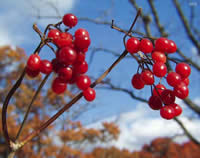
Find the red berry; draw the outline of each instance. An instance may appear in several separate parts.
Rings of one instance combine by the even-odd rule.
[[[60,37],[60,31],[56,29],[51,29],[50,31],[49,29],[48,36],[47,34],[48,38],[52,38],[52,40],[55,44],[56,39]]]
[[[78,22],[78,20],[76,16],[72,14],[65,14],[63,17],[62,22],[63,20],[64,25],[65,25],[71,28],[72,27],[76,26],[76,25]]]
[[[45,74],[50,74],[52,72],[53,68],[53,67],[50,61],[46,60],[42,60],[40,66],[40,71]]]
[[[85,36],[89,37],[89,35],[88,31],[82,28],[80,28],[76,30],[75,33],[75,37],[81,36]]]
[[[68,82],[69,84],[73,84],[76,83],[77,79],[80,75],[78,74],[74,71],[72,71],[72,77],[71,78]]]
[[[65,68],[60,68],[58,72],[58,75],[60,79],[64,82],[65,82],[69,81],[72,77],[72,68],[70,67],[63,67]]]
[[[59,62],[58,59],[59,58],[54,58],[51,62],[51,63],[53,67],[53,71],[57,73],[58,72],[60,68],[64,67],[64,64]]]
[[[144,88],[145,83],[144,82],[141,78],[141,75],[137,73],[138,74],[133,75],[132,80],[132,86],[136,89],[140,89]]]
[[[157,84],[153,90],[153,95],[156,96],[161,96],[161,93],[167,88],[162,84],[158,84],[158,86]]]
[[[27,62],[27,67],[32,70],[39,70],[41,61],[40,58],[40,56],[36,54],[32,54],[29,58]]]
[[[86,61],[82,61],[84,62],[79,62],[74,64],[74,68],[76,72],[76,73],[83,74],[87,72],[88,70],[88,65]]]
[[[39,70],[32,70],[27,67],[26,68],[26,72],[29,77],[34,78],[38,76],[40,72]]]
[[[58,78],[58,77],[54,79],[52,84],[52,88],[53,92],[57,93],[55,94],[60,94],[64,92],[66,90],[67,86],[67,84],[63,82],[60,78]]]
[[[129,38],[127,41],[126,46],[127,51],[132,54],[135,53],[137,53],[139,50],[140,42],[137,38],[131,37],[133,38]]]
[[[79,75],[81,76],[77,77],[76,83],[78,88],[82,90],[84,90],[88,88],[90,86],[91,82],[90,78],[86,75]]]
[[[167,89],[165,90],[161,93],[161,98],[164,104],[166,105],[173,104],[175,101],[175,96],[172,90]]]
[[[70,46],[72,45],[73,37],[70,33],[66,32],[62,32],[62,34],[61,32],[59,37],[55,39],[55,44],[60,48],[67,46],[71,47]]]
[[[162,38],[158,38],[155,42],[155,50],[157,51],[166,52],[168,50],[169,46],[169,40],[167,38],[161,37]]]
[[[181,83],[174,87],[174,96],[175,94],[178,98],[182,99],[185,99],[189,94],[189,90],[187,86],[186,87],[185,83],[181,82]]]
[[[162,101],[159,96],[152,96],[149,98],[148,105],[154,110],[158,110],[162,108]]]
[[[85,61],[85,54],[81,52],[77,53],[76,63],[77,62],[81,62]]]
[[[170,72],[170,74],[169,72],[166,79],[168,84],[173,87],[177,85],[181,82],[181,77],[178,73],[174,72]]]
[[[180,115],[181,115],[182,111],[182,108],[179,106],[181,105],[179,105],[175,103],[170,105],[170,106],[174,108],[175,116],[176,117]]]
[[[67,65],[73,64],[75,62],[77,55],[76,51],[73,49],[69,47],[64,47],[60,49],[58,53],[59,53],[58,56],[58,58],[59,62],[63,63]]]
[[[151,41],[148,39],[142,39],[140,42],[140,49],[139,47],[140,51],[142,51],[144,53],[151,53],[153,49],[153,45]]]
[[[190,83],[189,78],[185,78],[181,80],[183,81],[181,82],[184,82],[187,87],[189,84]]]
[[[164,77],[165,76],[167,72],[167,68],[165,64],[163,63],[157,62],[153,64],[153,71],[154,75],[156,75],[158,77]]]
[[[191,69],[189,65],[185,63],[181,62],[183,63],[179,63],[177,64],[175,69],[177,73],[181,75],[182,78],[185,78],[189,76],[191,72]]]
[[[170,106],[164,106],[160,109],[160,113],[161,117],[168,120],[174,118],[175,115],[174,108]]]
[[[152,85],[154,82],[154,76],[152,72],[148,70],[144,70],[141,74],[141,78],[144,82],[146,85]]]
[[[175,42],[171,40],[168,40],[169,44],[168,46],[167,53],[175,53],[177,49]]]
[[[89,37],[87,36],[83,36],[79,35],[81,36],[76,36],[75,39],[74,43],[75,43],[76,48],[79,48],[77,49],[82,50],[88,48],[91,42]]]
[[[166,63],[166,57],[164,53],[163,52],[155,51],[154,51],[151,56],[152,56],[153,61],[156,62]]]
[[[93,101],[95,99],[96,95],[96,93],[94,89],[89,87],[83,91],[83,95],[86,100],[89,101]]]

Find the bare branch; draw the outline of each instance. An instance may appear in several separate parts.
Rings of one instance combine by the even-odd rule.
[[[105,80],[107,81],[102,81],[102,84],[109,86],[107,87],[102,87],[100,88],[106,89],[120,91],[127,93],[131,97],[136,100],[142,101],[143,102],[148,103],[148,101],[146,99],[136,96],[132,91],[125,88],[123,88],[116,86],[109,81],[111,80]]]
[[[157,11],[153,3],[153,0],[149,0],[148,2],[150,6],[152,12],[154,16],[153,16],[157,26],[163,37],[167,37],[168,35],[165,31],[164,27],[161,25],[158,15]]]
[[[152,37],[149,24],[150,24],[151,20],[150,16],[146,15],[145,16],[142,12],[141,15],[141,17],[144,23],[144,27],[145,27],[146,34],[148,37]],[[139,6],[137,4],[135,0],[129,0],[129,1],[134,8],[138,11],[139,10]]]
[[[183,130],[186,136],[195,143],[195,144],[200,145],[200,142],[196,139],[195,139],[184,125],[179,119],[175,117],[174,119],[179,125]]]
[[[187,21],[186,17],[183,12],[178,1],[179,0],[173,0],[174,5],[176,8],[178,14],[182,22],[186,32],[189,38],[197,48],[199,51],[199,55],[200,53],[200,43],[196,39],[192,33],[192,32],[190,28],[188,20]]]
[[[183,100],[188,106],[190,108],[194,111],[200,115],[200,106],[199,106],[193,102],[190,98],[187,98]]]
[[[184,59],[185,59],[185,61],[189,63],[195,68],[199,71],[200,71],[200,66],[196,63],[193,61],[191,61],[193,60],[184,55],[180,49],[177,49],[177,53]]]

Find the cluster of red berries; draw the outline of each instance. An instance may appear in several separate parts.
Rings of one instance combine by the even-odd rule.
[[[175,53],[177,48],[175,42],[163,37],[156,39],[154,45],[151,40],[147,39],[143,39],[139,40],[133,36],[127,40],[126,47],[127,51],[132,54],[140,52],[143,52],[141,62],[138,67],[142,69],[141,73],[138,72],[132,76],[132,86],[137,89],[142,89],[145,85],[149,85],[153,87],[152,95],[149,99],[148,103],[150,107],[154,110],[160,110],[160,116],[166,119],[171,119],[181,114],[183,109],[177,104],[175,102],[176,97],[181,98],[179,99],[184,99],[188,96],[189,92],[188,86],[189,84],[189,76],[191,72],[191,69],[189,65],[185,63],[176,63],[175,72],[171,71],[168,72],[166,64],[165,64],[167,60],[167,56],[172,53]],[[174,89],[167,89],[161,82],[161,78],[165,78],[169,86],[170,86]],[[160,83],[155,86],[155,80],[154,76],[160,78]],[[141,57],[141,53],[140,54]]]
[[[47,60],[41,60],[39,54],[32,54],[29,58],[27,62],[26,72],[28,76],[32,77],[36,77],[40,72],[46,74],[50,74],[53,70],[58,76],[53,80],[52,85],[52,89],[56,94],[60,94],[64,92],[67,88],[67,84],[72,84],[76,83],[78,88],[83,91],[84,98],[88,101],[94,101],[96,94],[94,89],[90,87],[91,82],[90,77],[84,74],[88,71],[88,65],[85,60],[85,56],[89,46],[91,42],[89,34],[87,30],[80,28],[76,30],[74,36],[67,31],[63,32],[59,29],[55,28],[56,29],[49,29],[48,33],[47,38],[51,39],[53,44],[57,46],[56,57],[51,62]],[[63,16],[62,23],[69,28],[68,30],[73,27],[79,22],[76,16],[72,14],[67,14]]]

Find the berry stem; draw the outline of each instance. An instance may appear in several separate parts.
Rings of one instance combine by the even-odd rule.
[[[37,136],[53,122],[68,109],[78,101],[83,95],[82,91],[81,93],[77,94],[72,100],[61,109],[53,116],[43,124],[35,131],[31,133],[31,134],[24,138],[22,142],[19,144],[21,144],[20,147],[24,146],[27,143],[35,137]],[[127,49],[126,51],[125,49],[124,51],[114,63],[99,77],[96,81],[92,83],[90,87],[93,88],[98,84],[101,83],[101,82],[111,71],[128,53]]]
[[[20,86],[23,79],[26,73],[26,69],[25,67],[21,74],[19,78],[8,93],[3,104],[2,111],[2,126],[3,134],[7,144],[8,144],[8,147],[11,148],[10,143],[11,143],[10,138],[8,133],[7,124],[7,110],[9,102],[11,98],[15,92],[19,87]],[[35,54],[39,52],[44,45],[45,44],[41,41],[37,48],[35,50],[33,54]]]
[[[45,77],[39,86],[32,99],[28,107],[23,120],[17,134],[15,141],[18,139],[21,133],[23,128],[25,125],[25,123],[26,121],[32,106],[39,93],[46,82],[48,78],[50,75],[50,74],[46,75]]]

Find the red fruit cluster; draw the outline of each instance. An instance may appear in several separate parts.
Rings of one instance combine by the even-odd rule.
[[[57,28],[55,29],[50,29],[48,33],[47,38],[51,39],[53,44],[55,44],[57,47],[56,57],[52,61],[44,60],[41,61],[38,54],[34,54],[29,57],[26,70],[27,74],[31,77],[35,77],[41,72],[45,74],[50,74],[53,70],[58,76],[53,80],[52,85],[52,89],[56,94],[60,94],[64,92],[67,88],[67,84],[76,84],[78,88],[83,91],[83,95],[87,101],[94,101],[96,94],[94,89],[90,88],[91,81],[89,77],[85,74],[88,70],[88,65],[85,59],[86,53],[90,44],[90,37],[88,31],[82,28],[76,29],[74,36],[68,32],[63,32]],[[75,26],[79,22],[76,16],[72,14],[67,14],[63,16],[63,24],[69,28],[68,30]]]
[[[176,64],[175,71],[169,72],[166,65],[167,57],[166,55],[173,53],[175,53],[177,48],[175,42],[162,37],[157,39],[153,44],[149,39],[143,39],[139,40],[135,37],[131,37],[131,38],[127,40],[126,47],[127,51],[132,54],[139,52],[139,51],[144,53],[141,62],[142,64],[138,67],[142,69],[141,73],[138,72],[132,76],[132,86],[136,89],[142,89],[145,85],[149,85],[153,87],[152,95],[149,99],[148,105],[154,110],[160,110],[160,116],[166,119],[171,119],[181,114],[182,110],[180,106],[174,102],[176,97],[181,99],[185,99],[189,94],[189,90],[187,86],[189,85],[189,76],[191,72],[191,69],[189,65],[185,63],[180,63]],[[169,86],[171,86],[172,90],[166,88],[163,84],[159,83],[160,84],[155,85],[155,77],[161,78],[165,78]],[[140,52],[140,57],[142,56]]]
[[[40,72],[44,74],[50,74],[52,71],[53,67],[51,62],[47,60],[41,60],[39,55],[37,54],[32,54],[29,58],[27,62],[26,72],[29,77],[33,78],[38,76]]]

